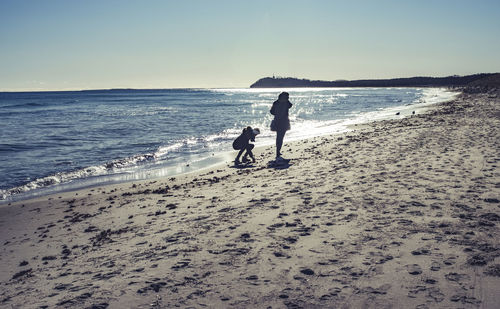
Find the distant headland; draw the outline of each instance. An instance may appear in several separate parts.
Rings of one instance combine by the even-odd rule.
[[[302,79],[290,77],[269,77],[261,78],[250,86],[250,88],[283,88],[306,87],[463,87],[483,80],[500,79],[500,73],[481,73],[479,74],[460,76],[457,75],[444,77],[420,77],[400,78],[388,79],[344,80],[329,81]]]

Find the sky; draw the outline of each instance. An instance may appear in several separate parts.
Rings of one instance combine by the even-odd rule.
[[[260,78],[268,76],[296,77],[320,80],[393,78],[397,77],[465,75],[483,72],[500,72],[500,1],[424,0],[415,1],[393,0],[362,1],[310,0],[306,1],[238,0],[117,1],[95,0],[80,1],[0,0],[0,91],[68,90],[122,88],[222,88],[247,87]]]

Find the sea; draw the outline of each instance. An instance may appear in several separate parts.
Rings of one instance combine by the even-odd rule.
[[[434,104],[452,99],[457,93],[446,89],[436,88],[320,88],[266,89],[245,88],[241,89],[168,89],[146,90],[122,89],[50,92],[0,92],[0,203],[4,203],[66,191],[101,185],[174,176],[234,160],[236,153],[232,148],[232,142],[247,125],[261,130],[256,139],[256,146],[272,145],[276,134],[268,129],[273,116],[268,112],[281,91],[288,91],[293,106],[290,110],[291,130],[285,135],[285,142],[329,134],[337,134],[351,130],[353,125],[379,120],[409,117],[414,113],[421,113]]]

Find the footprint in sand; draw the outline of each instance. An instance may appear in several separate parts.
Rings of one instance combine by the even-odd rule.
[[[316,273],[313,270],[309,269],[302,269],[300,272],[303,274],[307,275],[311,276],[309,275],[313,275]]]
[[[486,268],[484,272],[486,275],[500,277],[500,264],[495,264]]]
[[[438,262],[434,261],[431,263],[430,270],[433,271],[438,271],[441,269],[441,265]]]
[[[450,281],[454,281],[459,283],[464,280],[469,279],[469,276],[466,274],[460,274],[452,272],[445,275],[445,278]]]
[[[428,289],[428,298],[430,298],[434,300],[436,302],[440,302],[444,300],[444,295],[439,288],[435,287],[433,287]]]
[[[406,265],[407,271],[408,269],[409,274],[414,275],[418,275],[422,273],[422,271],[421,267],[417,264],[408,264],[410,265]]]

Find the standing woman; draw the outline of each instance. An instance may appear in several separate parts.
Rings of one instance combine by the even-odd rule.
[[[287,130],[290,130],[289,112],[288,111],[292,106],[289,100],[289,93],[283,91],[279,96],[277,100],[273,104],[270,113],[274,115],[274,119],[271,124],[271,131],[277,132],[276,143],[276,160],[282,160],[281,155],[281,150],[283,142],[284,136]]]

